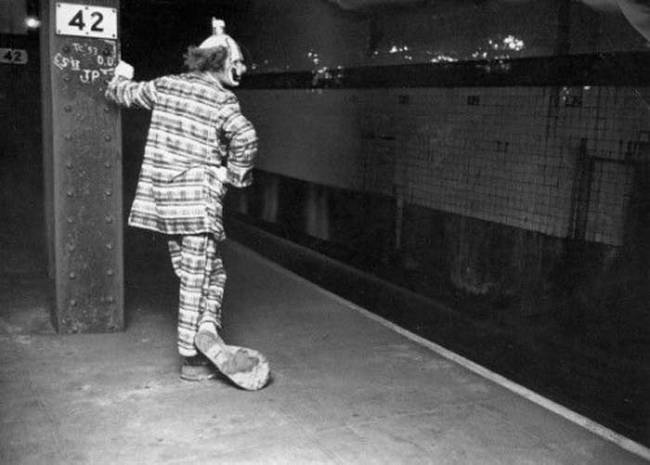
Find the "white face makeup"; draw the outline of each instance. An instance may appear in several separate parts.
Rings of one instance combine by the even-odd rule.
[[[239,47],[231,38],[227,40],[229,54],[225,68],[226,79],[224,84],[233,87],[238,86],[243,75],[246,72],[247,68],[243,60],[243,56]]]
[[[213,18],[213,35],[204,41],[198,48],[207,49],[215,47],[226,47],[228,54],[222,71],[212,73],[219,83],[228,87],[235,87],[239,86],[242,76],[247,70],[240,47],[231,37],[224,33],[225,24],[223,21]]]
[[[223,85],[229,87],[235,87],[239,86],[243,74],[248,70],[244,63],[241,51],[237,44],[232,39],[228,38],[225,44],[228,50],[228,56],[226,59],[223,70],[218,72],[213,73],[216,79]]]

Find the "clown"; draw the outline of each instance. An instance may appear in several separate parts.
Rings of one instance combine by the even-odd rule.
[[[235,87],[239,86],[240,80],[247,69],[244,63],[243,56],[238,45],[229,35],[225,34],[225,23],[221,20],[213,18],[213,34],[200,44],[198,48],[190,48],[190,53],[200,59],[206,52],[214,51],[219,48],[223,48],[227,50],[228,54],[225,60],[224,66],[222,71],[217,72],[217,76],[221,83],[229,87]]]
[[[138,107],[153,111],[135,197],[129,216],[129,225],[154,231],[167,235],[172,266],[180,281],[178,325],[178,350],[183,359],[180,377],[189,381],[214,378],[214,366],[243,389],[255,390],[264,386],[269,379],[269,367],[264,355],[250,349],[226,345],[219,335],[221,328],[221,311],[226,275],[221,256],[222,243],[225,238],[222,221],[223,199],[229,186],[246,187],[252,183],[252,171],[257,149],[257,136],[252,124],[242,115],[237,98],[230,89],[238,86],[246,69],[240,48],[234,40],[224,32],[225,23],[213,18],[213,34],[196,47],[189,47],[184,58],[189,71],[184,74],[163,76],[150,81],[140,82],[133,81],[133,67],[120,61],[106,92],[107,99],[127,108]]]

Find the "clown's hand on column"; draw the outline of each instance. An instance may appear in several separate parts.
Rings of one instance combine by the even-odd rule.
[[[134,75],[134,67],[124,61],[120,61],[114,70],[114,76],[117,77],[119,76],[127,79],[132,80]]]

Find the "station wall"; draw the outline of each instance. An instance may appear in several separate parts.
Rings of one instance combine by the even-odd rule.
[[[240,92],[243,107],[260,133],[259,169],[322,185],[389,196],[397,196],[411,204],[543,233],[557,237],[569,237],[573,231],[575,194],[581,149],[595,161],[585,235],[586,240],[613,245],[622,245],[626,211],[634,170],[630,157],[650,135],[650,111],[643,97],[644,89],[584,86],[558,89],[546,87],[392,89],[374,90],[257,90]]]
[[[638,218],[643,216],[650,121],[645,41],[616,9],[598,10],[580,2],[534,1],[530,2],[439,2],[407,8],[379,8],[362,11],[342,11],[329,2],[250,2],[234,32],[244,45],[253,71],[238,94],[244,111],[260,133],[259,185],[246,195],[232,194],[232,208],[280,233],[376,271],[387,263],[395,269],[410,269],[427,276],[434,294],[465,292],[518,302],[513,308],[532,313],[594,308],[594,301],[607,315],[609,289],[629,286],[640,290],[637,264],[622,272],[617,266],[647,252]],[[265,18],[254,30],[246,28],[248,16]]]

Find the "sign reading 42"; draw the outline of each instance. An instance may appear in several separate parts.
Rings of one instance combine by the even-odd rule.
[[[112,8],[70,3],[56,3],[56,33],[59,35],[67,35],[100,38],[117,39],[117,10]]]
[[[0,63],[15,64],[27,64],[28,60],[28,56],[27,51],[22,49],[0,48]]]

